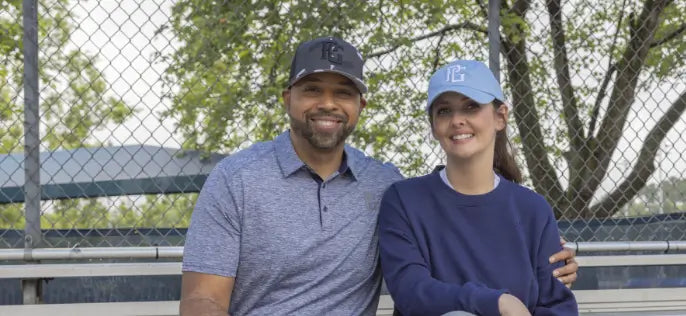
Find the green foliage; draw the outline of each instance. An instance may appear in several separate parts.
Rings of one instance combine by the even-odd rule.
[[[0,229],[10,229],[12,228],[17,229],[24,228],[25,223],[25,219],[23,215],[23,204],[12,204],[0,206]]]
[[[683,79],[683,67],[686,66],[686,58],[682,58],[686,55],[686,41],[683,30],[680,35],[664,44],[658,49],[653,49],[648,57],[646,63],[649,72],[653,73],[660,79],[674,75],[677,71],[681,70]],[[662,40],[679,29],[684,27],[684,17],[686,14],[686,2],[680,1],[674,1],[673,5],[666,8],[660,24],[656,33],[655,40],[658,41]]]
[[[127,105],[121,99],[108,95],[108,85],[102,73],[96,66],[96,58],[78,49],[68,47],[70,34],[74,31],[70,21],[72,17],[68,9],[68,0],[45,0],[39,2],[38,40],[39,44],[39,75],[41,130],[46,132],[42,142],[49,148],[72,148],[99,145],[89,138],[93,132],[105,128],[109,123],[120,124],[135,111]],[[21,1],[4,1],[0,11],[7,13],[0,16],[0,52],[5,58],[0,64],[0,144],[0,153],[21,151],[23,146],[23,25],[21,19]]]
[[[166,195],[146,195],[144,203],[135,203],[132,205],[120,205],[112,222],[114,227],[154,227],[158,228],[181,227],[188,227],[190,220],[190,216],[194,207],[197,198],[197,194],[168,194]]]
[[[138,200],[131,201],[122,196],[115,201],[100,198],[84,199],[74,199],[42,203],[45,210],[41,216],[41,229],[73,229],[96,228],[184,228],[189,226],[191,214],[198,194],[169,194],[165,195],[152,195],[140,196]],[[23,213],[25,205],[19,203],[0,206],[0,229],[23,229],[25,224]]]
[[[62,148],[67,149],[99,145],[91,137],[94,131],[103,129],[109,124],[120,124],[134,112],[133,108],[108,93],[109,87],[102,73],[96,66],[96,58],[76,48],[69,48],[69,39],[74,27],[70,23],[71,15],[69,11],[68,0],[45,0],[39,2],[38,26],[39,58],[39,75],[41,131],[44,135],[41,141],[44,146],[50,149]],[[0,154],[22,151],[24,142],[23,65],[23,42],[22,1],[1,1],[0,7],[0,54],[3,58],[0,62]],[[44,222],[51,221],[62,227],[68,227],[77,217],[82,216],[82,224],[104,225],[99,218],[105,207],[90,199],[84,206],[82,215],[76,206],[81,201],[55,201],[55,214],[66,217],[62,219],[55,218],[48,214],[43,218]],[[0,225],[7,227],[23,226],[23,204],[0,205]]]
[[[110,215],[107,207],[101,203],[96,199],[71,199],[61,201],[54,203],[53,208],[50,212],[44,212],[41,217],[41,229],[47,229],[91,228],[101,228],[110,227]]]
[[[656,184],[649,184],[642,189],[633,201],[624,208],[618,215],[627,216],[641,216],[666,213],[682,212],[686,211],[686,179],[671,177],[668,179]]]

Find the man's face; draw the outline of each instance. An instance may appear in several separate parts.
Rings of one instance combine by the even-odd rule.
[[[330,150],[342,145],[347,137],[354,129],[357,123],[360,113],[366,102],[352,81],[341,75],[333,73],[324,72],[311,74],[299,80],[289,89],[283,92],[284,103],[290,119],[291,130],[295,137],[299,137],[305,140],[314,148],[320,150]]]

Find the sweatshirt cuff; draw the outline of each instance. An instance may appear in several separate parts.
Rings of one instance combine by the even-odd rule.
[[[485,288],[480,288],[482,289],[478,289],[474,296],[474,306],[476,309],[475,313],[482,315],[494,315],[499,316],[500,314],[498,304],[499,297],[503,294],[508,292],[506,290]]]

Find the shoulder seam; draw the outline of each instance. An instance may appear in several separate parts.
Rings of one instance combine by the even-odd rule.
[[[242,170],[250,166],[254,163],[258,163],[267,158],[269,153],[274,153],[274,148],[273,141],[266,142],[260,142],[253,145],[228,156],[218,163],[217,167],[221,171],[231,175],[238,173]]]

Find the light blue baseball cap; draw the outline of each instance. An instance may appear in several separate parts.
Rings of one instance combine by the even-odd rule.
[[[426,105],[426,111],[429,111],[432,103],[442,94],[448,92],[457,92],[475,101],[480,104],[486,104],[491,102],[495,99],[507,104],[502,91],[500,85],[489,68],[484,63],[474,60],[456,60],[438,69],[432,76],[429,82],[428,93],[428,101]]]

